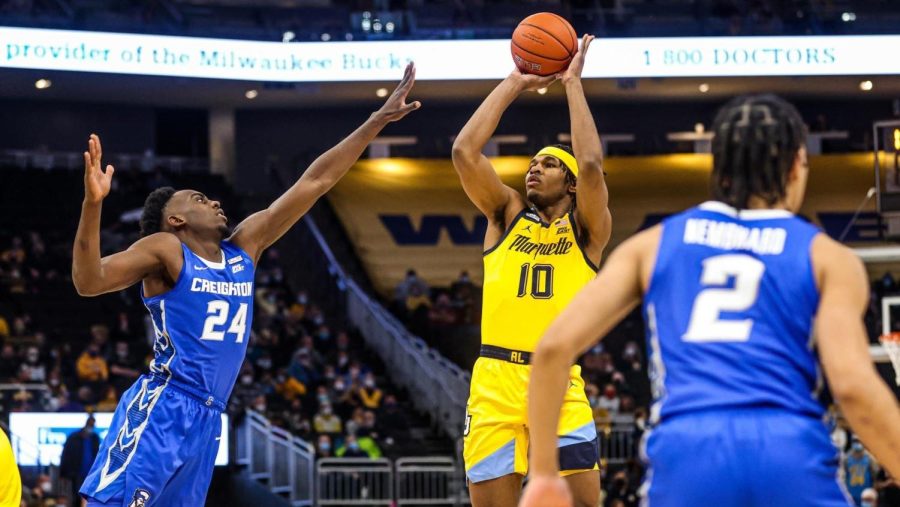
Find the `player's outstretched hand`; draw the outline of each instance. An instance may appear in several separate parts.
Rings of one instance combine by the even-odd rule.
[[[586,54],[591,43],[596,38],[592,35],[585,34],[582,38],[581,44],[572,60],[566,70],[560,75],[560,79],[565,83],[569,81],[581,79],[581,75],[583,71]]]
[[[401,81],[378,112],[386,121],[391,122],[399,120],[408,114],[408,113],[421,107],[421,103],[417,101],[407,104],[406,99],[414,84],[416,71],[414,62],[410,62],[405,69],[404,75]]]
[[[530,478],[523,495],[519,503],[519,507],[573,507],[573,500],[567,484],[563,478],[559,477],[549,477],[535,476]]]
[[[535,91],[549,86],[558,79],[558,75],[541,76],[533,74],[524,73],[515,67],[506,80],[513,82],[519,92],[530,91]]]
[[[83,153],[85,165],[84,183],[85,185],[85,199],[92,203],[99,203],[108,195],[111,187],[111,181],[115,170],[112,165],[107,165],[105,172],[102,169],[101,159],[102,155],[102,148],[99,137],[95,134],[90,134],[88,150]]]

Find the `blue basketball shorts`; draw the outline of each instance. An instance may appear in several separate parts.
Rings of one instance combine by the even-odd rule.
[[[838,476],[839,456],[823,422],[814,418],[769,408],[717,411],[680,415],[664,421],[645,434],[642,444],[643,457],[649,466],[642,487],[643,505],[651,507],[694,507],[698,506],[763,507],[845,507],[852,505]]]
[[[89,506],[148,507],[154,506],[193,507],[204,505],[215,462],[221,431],[221,413],[225,407],[223,402],[193,389],[154,375],[144,375],[124,393],[113,417],[110,428],[80,492],[88,501]]]

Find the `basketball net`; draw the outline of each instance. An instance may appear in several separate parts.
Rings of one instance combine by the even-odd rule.
[[[888,355],[895,371],[895,381],[898,386],[900,386],[900,332],[893,332],[882,336],[881,335],[880,341],[885,351]]]

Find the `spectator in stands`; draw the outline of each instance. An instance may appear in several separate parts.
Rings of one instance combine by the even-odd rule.
[[[92,395],[90,388],[83,386],[78,390],[75,400],[67,391],[63,390],[58,397],[58,412],[84,412],[91,399]]]
[[[861,442],[855,439],[851,445],[851,450],[845,460],[845,478],[848,492],[856,504],[860,504],[862,492],[866,489],[872,487],[874,483],[874,461],[867,454]]]
[[[444,327],[451,326],[457,323],[457,314],[449,295],[445,293],[441,293],[436,299],[434,304],[429,311],[429,321],[431,326]]]
[[[396,303],[404,307],[413,287],[417,288],[418,292],[421,294],[427,294],[429,291],[429,287],[427,283],[419,277],[414,269],[409,269],[406,274],[406,276],[395,289],[394,298]]]
[[[617,394],[616,388],[613,384],[609,383],[604,388],[603,395],[599,398],[597,403],[599,408],[605,409],[607,411],[611,414],[615,414],[619,412],[620,406],[620,400]]]
[[[112,356],[112,350],[109,342],[110,334],[109,328],[103,324],[95,324],[90,327],[91,343],[97,346],[97,350],[102,358],[107,359]]]
[[[878,495],[875,489],[871,488],[866,488],[861,495],[860,507],[877,507],[878,503]]]
[[[238,383],[235,385],[228,403],[228,411],[233,417],[241,414],[246,407],[251,407],[255,399],[262,394],[262,389],[260,385],[254,382],[254,376],[252,366],[245,364],[240,373]]]
[[[115,386],[109,385],[106,390],[105,395],[95,406],[95,410],[99,412],[113,412],[117,406],[119,398]]]
[[[329,435],[325,434],[320,434],[317,444],[316,448],[317,452],[317,457],[321,459],[322,458],[332,457],[332,440]]]
[[[380,421],[380,425],[384,430],[382,432],[386,438],[396,440],[403,437],[408,429],[408,422],[405,414],[399,407],[396,396],[389,394],[385,398],[382,409],[377,416]]]
[[[613,477],[612,481],[608,481],[606,499],[604,505],[608,507],[612,506],[616,500],[622,501],[626,507],[636,507],[638,504],[638,497],[635,489],[629,482],[627,473],[623,470],[616,473]]]
[[[266,410],[268,406],[265,395],[259,393],[253,401],[250,407],[264,416],[268,417]]]
[[[15,347],[11,344],[8,343],[3,345],[2,351],[0,351],[0,381],[6,382],[11,380],[17,375],[19,360],[16,355]]]
[[[358,406],[358,401],[355,394],[356,390],[356,383],[347,384],[346,377],[336,377],[333,384],[334,387],[333,391],[337,399],[335,409],[336,413],[345,418],[349,416]]]
[[[46,369],[45,365],[40,363],[40,356],[39,349],[35,346],[29,346],[26,351],[25,356],[25,360],[21,365],[19,371],[19,378],[26,383],[44,383],[46,380]]]
[[[356,458],[368,458],[369,454],[360,448],[360,445],[355,435],[349,433],[344,440],[344,445],[337,450],[335,454],[337,457]]]
[[[84,428],[69,435],[63,447],[60,463],[60,476],[70,481],[72,489],[72,498],[79,498],[78,490],[85,479],[99,450],[100,440],[94,430],[95,421],[92,415],[87,418]]]
[[[359,436],[369,436],[375,439],[381,438],[377,430],[377,419],[374,411],[366,410],[364,412],[363,422],[358,433]]]
[[[361,386],[357,389],[356,394],[362,406],[368,409],[377,410],[381,405],[383,394],[382,390],[377,387],[374,375],[370,372],[364,376]]]
[[[78,359],[76,366],[79,380],[85,383],[94,384],[107,381],[109,377],[109,372],[106,360],[101,356],[99,348],[96,343],[91,343],[85,350]]]
[[[128,389],[136,380],[140,375],[138,362],[131,356],[129,343],[125,341],[117,341],[114,348],[115,352],[109,363],[110,381],[117,392],[121,393]]]
[[[326,405],[333,406],[334,399],[332,394],[329,389],[326,385],[320,385],[317,389],[316,394],[318,405],[319,407]]]
[[[313,426],[316,432],[320,434],[333,435],[341,435],[343,426],[341,420],[337,415],[333,413],[332,406],[328,404],[320,405],[319,411],[314,418]]]
[[[305,410],[300,398],[294,398],[282,413],[282,418],[285,422],[288,430],[295,435],[303,439],[308,440],[312,430],[311,424],[305,414]]]
[[[308,390],[320,381],[319,374],[314,366],[311,354],[311,350],[306,348],[299,348],[295,354],[288,369],[288,373]]]
[[[324,324],[319,326],[315,333],[316,341],[316,346],[318,350],[329,350],[333,348],[331,328]]]

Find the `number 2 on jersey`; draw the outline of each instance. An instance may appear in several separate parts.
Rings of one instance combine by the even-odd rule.
[[[695,299],[687,332],[682,337],[683,341],[696,342],[742,342],[748,340],[753,326],[753,319],[729,319],[721,318],[721,312],[739,312],[746,311],[755,304],[758,297],[761,279],[766,267],[761,261],[749,256],[740,254],[727,254],[708,258],[703,261],[703,269],[700,282],[705,286],[713,286],[702,290]],[[716,287],[725,285],[732,276],[734,279],[734,288]]]
[[[216,328],[225,324],[228,319],[230,305],[227,301],[215,300],[208,303],[207,314],[201,337],[202,340],[223,341],[226,331]],[[227,333],[232,333],[236,335],[236,343],[242,343],[246,329],[247,303],[241,303],[228,328]]]

